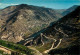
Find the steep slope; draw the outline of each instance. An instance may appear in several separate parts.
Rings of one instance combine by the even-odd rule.
[[[73,47],[77,49],[79,49],[79,45],[80,33],[80,6],[78,6],[75,10],[67,15],[60,19],[56,22],[51,23],[49,27],[45,28],[38,32],[34,34],[27,39],[24,40],[19,43],[21,43],[27,46],[29,45],[29,46],[33,45],[31,46],[37,46],[34,48],[36,48],[41,52],[44,54],[45,53],[49,53],[50,50],[51,52],[50,53],[51,55],[56,54],[64,54],[68,55],[69,54],[73,55],[75,52],[75,55],[77,54],[78,55],[79,54],[79,50],[76,52],[73,51],[72,53],[68,52],[72,50],[68,50],[68,47],[70,49],[74,48]],[[77,45],[77,48],[76,47]],[[59,50],[56,50],[57,49]]]
[[[47,27],[48,26],[50,22],[58,20],[59,16],[60,17],[62,16],[53,10],[48,8],[39,7],[25,4],[20,4],[22,5],[10,6],[6,8],[1,10],[0,13],[0,35],[2,40],[6,40],[15,42],[15,43],[20,41],[24,39],[25,38],[26,38],[32,34],[42,29],[43,28]]]
[[[79,5],[75,5],[65,10],[62,14],[64,16],[75,10],[78,6]]]

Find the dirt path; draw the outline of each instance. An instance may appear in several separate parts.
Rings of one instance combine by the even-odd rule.
[[[34,55],[43,55],[43,54],[39,52],[36,48],[29,46],[27,47],[35,51]]]
[[[51,48],[45,51],[44,52],[44,53],[48,53],[49,51],[57,48],[60,44],[62,40],[61,38],[59,41],[59,42],[56,47],[53,48],[54,44],[54,41]]]

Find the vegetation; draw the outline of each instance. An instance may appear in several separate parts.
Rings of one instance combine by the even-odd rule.
[[[41,52],[42,52],[51,48],[52,44],[53,43],[47,43],[43,46],[39,45],[35,47],[35,48]],[[34,47],[34,46],[33,45],[33,47]]]
[[[0,50],[0,55],[8,55],[10,54],[5,54],[3,53],[5,52]]]
[[[37,32],[35,31],[41,30],[41,27],[39,26],[37,26],[31,29],[32,32]]]
[[[20,53],[22,53],[28,55],[32,55],[32,50],[29,49],[25,46],[18,44],[16,44],[9,42],[1,40],[0,41],[0,45],[1,45],[8,48]]]

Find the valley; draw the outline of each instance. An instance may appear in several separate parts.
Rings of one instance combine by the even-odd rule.
[[[53,9],[49,8],[41,7],[31,5],[23,4],[19,4],[21,5],[10,6],[3,9],[0,9],[0,53],[5,55],[4,53],[12,55],[79,55],[79,49],[80,44],[79,46],[80,41],[79,43],[80,37],[80,6],[76,5],[73,6],[68,9]]]

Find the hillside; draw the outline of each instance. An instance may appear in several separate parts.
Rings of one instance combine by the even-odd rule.
[[[51,23],[53,21],[55,21],[59,19],[61,16],[62,18],[61,14],[58,13],[53,10],[53,9],[40,7],[24,4],[19,4],[21,5],[11,6],[7,7],[1,10],[0,11],[0,36],[2,40],[5,40],[17,43],[18,42],[26,38],[36,32],[37,32],[42,29],[48,26],[50,22]]]
[[[34,53],[34,51],[30,49],[25,46],[18,44],[14,44],[14,43],[1,40],[0,41],[0,54],[7,55],[34,55],[33,51]]]
[[[54,9],[55,11],[63,16],[62,13],[63,13],[68,9]]]
[[[78,6],[79,5],[73,5],[73,6],[67,9],[63,12],[62,13],[63,17],[64,16],[75,10]]]
[[[79,55],[79,48],[80,44],[79,46],[80,32],[80,6],[74,6],[69,9],[65,10],[67,11],[62,10],[58,10],[47,8],[39,7],[25,4],[21,4],[19,5],[6,7],[6,8],[0,10],[0,49],[1,49],[5,50],[12,52],[13,55],[16,55],[14,54],[16,50],[16,54],[18,55],[22,54],[31,55],[33,54],[36,55],[63,55],[61,54],[66,55]],[[62,17],[61,13],[65,13],[64,15],[66,16]],[[1,50],[0,53],[3,53],[3,51]],[[15,42],[17,44],[14,44]],[[12,43],[13,41],[14,43]],[[4,40],[6,41],[3,41]],[[8,41],[10,42],[7,42]],[[31,49],[33,50],[30,50]],[[72,51],[73,50],[75,51]]]
[[[49,53],[50,55],[57,54],[55,55],[60,54],[61,55],[61,54],[65,55],[64,54],[68,55],[70,54],[73,55],[73,54],[77,55],[75,54],[79,55],[79,40],[80,36],[79,38],[80,34],[80,6],[78,6],[74,11],[68,14],[62,18],[55,22],[52,22],[49,27],[42,29],[42,30],[37,32],[31,36],[29,38],[22,41],[20,43],[25,45],[26,46],[32,46],[39,50],[41,52],[45,55],[47,54],[45,53]],[[75,51],[76,52],[72,51],[71,53],[72,47],[73,48],[77,50],[77,52]],[[70,48],[71,50],[69,50]]]

